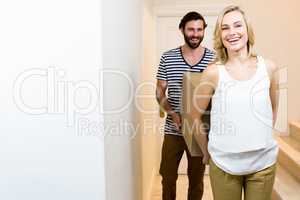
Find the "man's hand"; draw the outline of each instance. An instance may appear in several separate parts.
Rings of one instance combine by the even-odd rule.
[[[171,115],[172,119],[172,120],[177,130],[180,131],[181,127],[181,119],[180,115],[174,112],[173,111]]]

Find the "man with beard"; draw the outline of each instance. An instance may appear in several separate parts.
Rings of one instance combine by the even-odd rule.
[[[189,181],[188,200],[201,200],[203,195],[203,181],[205,166],[201,156],[197,157],[192,157],[189,153],[181,131],[181,118],[180,114],[181,100],[182,80],[184,72],[196,72],[200,73],[206,68],[208,64],[214,60],[214,53],[210,50],[200,45],[203,39],[206,26],[207,26],[203,16],[196,12],[188,12],[182,19],[179,25],[179,28],[184,36],[185,44],[162,54],[156,78],[157,78],[156,96],[158,102],[167,114],[164,130],[164,140],[162,150],[162,155],[160,169],[160,173],[162,176],[163,200],[176,200],[176,183],[178,176],[178,167],[184,151],[186,152],[188,161],[188,167],[187,172]],[[166,95],[166,91],[168,88],[168,95]]]

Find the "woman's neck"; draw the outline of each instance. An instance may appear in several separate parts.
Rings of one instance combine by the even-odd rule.
[[[248,54],[247,48],[246,48],[244,49],[243,49],[239,51],[228,51],[228,58],[227,63],[242,63],[240,64],[247,62],[249,59],[250,58]]]

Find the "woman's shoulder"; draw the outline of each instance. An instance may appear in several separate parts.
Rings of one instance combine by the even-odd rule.
[[[203,74],[202,77],[203,77],[202,80],[211,81],[215,83],[217,82],[219,73],[218,70],[219,67],[217,63],[210,63],[212,64],[208,64],[208,65],[205,70],[204,70],[202,74]]]
[[[218,75],[218,67],[219,67],[217,63],[213,62],[215,63],[212,63],[208,64],[208,65],[204,71],[203,73],[208,76],[213,76]]]
[[[264,58],[264,62],[268,72],[271,74],[272,74],[277,71],[278,71],[279,67],[278,66],[273,60],[266,58]]]

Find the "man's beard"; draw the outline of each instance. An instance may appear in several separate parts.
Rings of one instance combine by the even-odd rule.
[[[189,37],[185,34],[184,33],[184,38],[185,42],[191,49],[195,49],[198,48],[201,43],[203,39],[204,38],[200,36],[198,37]],[[198,39],[198,42],[196,43],[189,41],[193,39]]]

